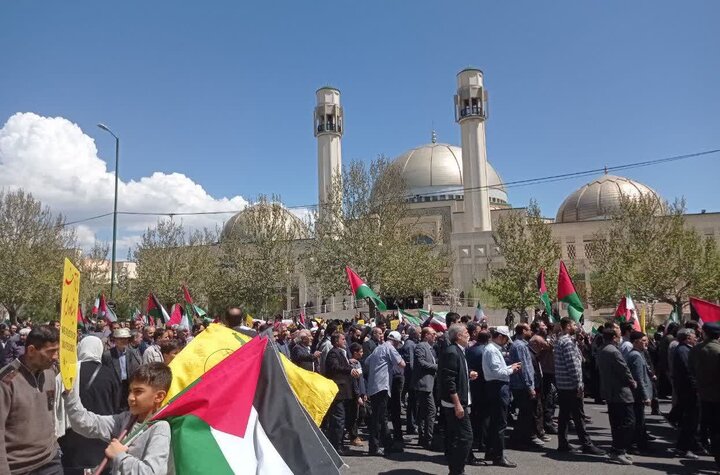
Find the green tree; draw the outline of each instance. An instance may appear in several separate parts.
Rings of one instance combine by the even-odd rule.
[[[630,291],[635,297],[644,300],[665,302],[679,309],[688,302],[689,295],[713,299],[718,297],[718,284],[720,280],[720,258],[716,241],[710,237],[702,237],[693,227],[688,227],[684,217],[685,209],[683,200],[670,205],[659,201],[653,196],[643,196],[638,198],[622,197],[619,210],[610,217],[610,225],[596,234],[590,248],[590,265],[591,301],[595,307],[614,306],[626,291]]]
[[[552,237],[550,225],[543,219],[537,204],[533,199],[525,210],[512,210],[505,213],[500,217],[497,227],[493,234],[493,239],[505,261],[504,267],[494,271],[490,277],[479,282],[480,289],[489,293],[502,307],[518,314],[524,320],[527,315],[527,308],[540,306],[536,279],[540,269],[544,269],[549,293],[553,294],[556,286],[557,278],[557,263],[561,256],[559,245]]]
[[[72,250],[75,240],[74,233],[63,226],[63,215],[54,215],[30,194],[20,190],[0,193],[0,303],[7,311],[12,322],[16,322],[18,317],[25,315],[33,317],[36,322],[59,318],[59,305],[64,257],[69,257],[75,262]]]
[[[192,289],[196,298],[206,295],[216,272],[217,266],[215,245],[217,241],[216,233],[207,229],[187,232],[183,224],[171,220],[160,220],[155,227],[147,229],[133,253],[133,257],[137,265],[137,278],[131,289],[135,301],[144,303],[149,292],[154,292],[161,303],[169,308],[173,303],[180,303],[182,298],[181,285],[185,284]]]
[[[255,204],[247,208],[237,217],[230,230],[226,229],[221,241],[217,260],[220,264],[214,283],[211,287],[212,309],[219,312],[228,307],[241,305],[253,315],[269,316],[282,310],[287,287],[292,284],[295,275],[297,260],[296,240],[307,236],[307,227],[283,206],[279,197],[271,197],[261,196]]]
[[[342,176],[335,179],[327,202],[321,204],[315,216],[314,234],[304,255],[305,274],[319,292],[327,296],[349,290],[344,266],[350,266],[371,286],[383,295],[402,296],[418,295],[427,290],[445,290],[448,286],[449,256],[446,243],[442,243],[436,236],[419,243],[414,227],[417,221],[408,208],[405,187],[400,171],[382,156],[367,165],[360,161],[354,161],[344,168]]]

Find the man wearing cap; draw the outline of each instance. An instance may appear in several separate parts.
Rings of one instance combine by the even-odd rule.
[[[691,349],[689,354],[690,368],[695,377],[700,401],[702,426],[708,427],[711,445],[711,452],[715,459],[716,464],[720,465],[720,379],[717,374],[720,369],[720,323],[714,322],[702,325],[705,336],[705,340]]]
[[[129,389],[129,382],[132,375],[135,371],[142,363],[142,358],[138,350],[128,346],[131,338],[130,330],[126,328],[118,328],[113,331],[113,338],[115,346],[109,350],[105,351],[102,357],[102,364],[107,367],[113,370],[121,386],[121,393],[120,410],[128,410],[127,399]]]
[[[483,354],[482,364],[485,380],[486,396],[489,417],[488,436],[485,459],[492,461],[493,465],[512,468],[517,466],[511,462],[504,456],[504,439],[507,426],[507,416],[510,400],[509,379],[511,374],[518,372],[521,368],[521,363],[515,363],[508,367],[500,349],[510,341],[510,330],[505,326],[501,326],[491,330],[492,340],[487,346]]]
[[[653,387],[648,364],[644,354],[647,349],[648,344],[648,340],[644,333],[637,331],[632,331],[628,336],[633,348],[625,356],[629,368],[633,378],[637,383],[637,387],[633,390],[634,402],[633,406],[635,419],[635,432],[634,445],[638,451],[644,452],[648,450],[648,436],[645,421],[645,406],[649,406],[653,395]]]
[[[390,331],[386,342],[377,346],[370,356],[366,358],[365,363],[368,375],[367,390],[372,409],[369,427],[369,455],[383,455],[379,448],[380,443],[390,446],[387,435],[387,416],[388,400],[390,395],[392,376],[405,367],[405,362],[397,350],[401,341],[401,335],[396,331]]]
[[[675,454],[678,457],[696,460],[699,456],[692,452],[699,449],[700,445],[697,437],[698,419],[698,404],[697,385],[694,372],[690,371],[689,358],[690,352],[697,342],[695,331],[688,328],[683,328],[678,331],[676,340],[678,344],[673,355],[672,375],[673,387],[676,391],[677,399],[677,412],[679,424],[679,431]]]

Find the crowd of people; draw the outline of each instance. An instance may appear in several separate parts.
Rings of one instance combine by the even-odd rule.
[[[689,322],[658,327],[651,339],[628,323],[607,322],[592,335],[568,317],[554,323],[538,311],[530,323],[497,327],[451,312],[446,315],[446,327],[394,324],[381,315],[369,325],[357,317],[350,321],[268,322],[255,322],[254,329],[246,328],[246,314],[237,307],[228,310],[221,322],[234,329],[272,335],[274,347],[299,367],[320,373],[335,382],[339,390],[320,427],[340,455],[348,455],[348,445],[376,456],[404,451],[408,435],[417,435],[420,447],[445,454],[450,475],[464,474],[466,465],[516,466],[506,455],[505,446],[520,450],[535,450],[551,442],[550,434],[557,434],[557,451],[610,459],[618,464],[632,465],[632,454],[652,454],[652,436],[645,423],[646,410],[659,415],[659,398],[671,397],[672,407],[665,417],[677,430],[675,456],[691,459],[710,452],[720,464],[720,324]],[[36,326],[28,321],[0,326],[0,397],[0,474],[80,474],[107,458],[111,461],[104,473],[172,473],[168,425],[154,424],[125,446],[120,442],[122,429],[135,430],[164,400],[173,377],[167,365],[205,326],[163,328],[137,321],[107,323],[101,320],[80,332],[78,380],[72,392],[63,391],[57,371],[59,322]],[[606,405],[613,443],[608,453],[595,445],[585,425],[589,422],[584,406],[586,396]],[[570,444],[571,428],[578,444]]]

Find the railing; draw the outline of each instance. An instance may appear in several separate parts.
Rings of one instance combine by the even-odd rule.
[[[299,317],[300,313],[304,312],[306,318],[313,315],[337,312],[350,310],[363,309],[367,309],[368,305],[365,299],[349,299],[345,299],[340,301],[336,299],[328,303],[311,306],[305,306],[289,310],[283,310],[283,317],[286,318],[291,319],[295,317]]]

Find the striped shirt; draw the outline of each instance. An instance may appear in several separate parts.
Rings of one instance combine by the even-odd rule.
[[[555,372],[555,384],[558,389],[569,390],[576,390],[583,387],[582,366],[582,357],[579,349],[572,338],[568,335],[564,333],[558,340],[554,350]]]

